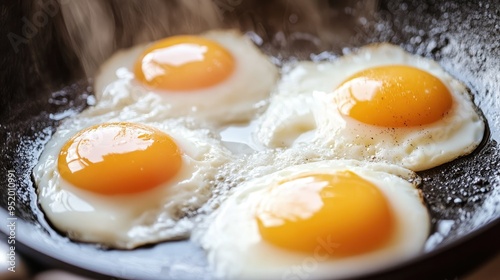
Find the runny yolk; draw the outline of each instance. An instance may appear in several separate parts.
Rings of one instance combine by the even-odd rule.
[[[394,230],[394,217],[388,202],[386,198],[376,186],[350,171],[343,171],[333,174],[314,174],[298,177],[282,182],[271,188],[268,197],[261,201],[257,210],[256,218],[259,231],[264,241],[285,249],[305,253],[334,257],[349,256],[365,253],[381,247],[389,240]]]
[[[108,123],[96,125],[83,130],[70,139],[61,149],[58,159],[58,169],[63,179],[80,189],[104,195],[113,195],[137,193],[151,189],[173,178],[180,170],[182,162],[181,153],[177,145],[170,136],[154,128],[134,123],[118,122],[120,123]]]
[[[234,72],[235,66],[235,60],[229,51],[219,44],[215,42],[201,37],[191,36],[174,36],[157,42],[152,45],[143,52],[136,62],[134,68],[135,77],[141,82],[152,88],[164,90],[174,90],[185,91],[201,89],[216,85],[225,80]]]
[[[427,72],[414,67],[399,65],[387,65],[368,69],[357,73],[347,79],[337,88],[335,97],[340,113],[367,124],[384,127],[409,127],[430,124],[442,118],[450,109],[452,105],[452,96],[441,80]]]

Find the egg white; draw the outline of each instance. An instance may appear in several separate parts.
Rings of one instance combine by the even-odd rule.
[[[126,107],[119,111],[113,111],[102,115],[95,107],[85,111],[77,117],[63,122],[46,146],[33,173],[38,193],[38,201],[45,215],[54,227],[74,240],[97,243],[109,247],[129,249],[145,244],[188,237],[193,225],[190,216],[212,196],[212,181],[218,167],[229,160],[231,155],[208,129],[197,128],[188,120],[179,119],[163,120],[156,115],[154,109],[144,114],[139,111],[132,111],[138,107]],[[63,179],[57,169],[57,159],[62,146],[74,135],[83,129],[96,124],[122,121],[141,123],[159,129],[172,137],[182,151],[182,168],[176,176],[167,182],[155,188],[139,194],[106,196],[79,189]]]
[[[102,65],[95,81],[95,91],[98,102],[98,107],[119,109],[123,106],[129,105],[142,99],[148,99],[163,112],[163,117],[169,117],[190,116],[220,124],[230,122],[247,121],[263,105],[262,100],[267,98],[279,75],[277,69],[266,56],[262,54],[250,39],[235,30],[220,30],[205,33],[200,36],[214,41],[227,48],[234,58],[236,65],[234,73],[226,80],[217,85],[203,89],[187,91],[170,91],[149,89],[134,79],[133,66],[135,62],[147,45],[142,45],[118,52]]]
[[[419,254],[429,233],[430,222],[428,213],[415,186],[418,181],[417,176],[411,171],[398,166],[381,163],[369,163],[352,160],[330,160],[292,166],[271,174],[246,182],[234,189],[229,197],[213,215],[207,229],[196,235],[200,243],[208,252],[208,259],[215,276],[224,279],[319,279],[324,278],[333,279],[356,276],[395,265]],[[356,256],[326,260],[325,256],[330,249],[327,240],[318,243],[318,254],[310,255],[290,251],[270,245],[261,239],[255,217],[255,209],[267,192],[267,188],[287,178],[313,173],[329,174],[348,169],[376,185],[388,200],[396,219],[395,234],[385,247]]]
[[[466,87],[447,73],[434,61],[407,53],[399,47],[387,44],[379,44],[364,47],[354,54],[343,57],[333,62],[300,62],[287,74],[283,77],[267,111],[260,120],[261,125],[255,133],[257,141],[269,147],[288,147],[298,144],[315,145],[332,150],[339,157],[363,160],[375,160],[398,164],[415,171],[426,170],[472,152],[481,142],[485,129],[484,121],[478,112]],[[348,77],[367,68],[392,64],[412,66],[423,70],[439,78],[449,90],[453,99],[453,106],[443,118],[431,124],[404,128],[386,128],[365,124],[340,114],[335,103],[334,90]]]

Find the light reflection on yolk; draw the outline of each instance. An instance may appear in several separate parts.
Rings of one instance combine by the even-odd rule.
[[[201,37],[191,36],[175,36],[156,42],[145,50],[136,62],[134,68],[135,78],[150,87],[165,90],[175,90],[186,91],[206,88],[216,85],[225,80],[234,72],[235,66],[235,60],[228,50],[216,42]]]
[[[387,200],[376,186],[350,171],[342,171],[334,174],[314,174],[302,176],[282,182],[271,188],[266,199],[262,200],[258,207],[256,216],[259,232],[264,240],[276,246],[289,250],[313,254],[321,250],[321,255],[327,254],[332,257],[349,256],[371,251],[384,245],[390,238],[394,230],[394,217]]]
[[[409,127],[430,124],[442,118],[450,109],[452,105],[452,97],[447,87],[436,77],[424,71],[414,67],[399,65],[387,65],[368,69],[357,73],[347,79],[335,91],[335,98],[340,112],[345,115],[367,124],[385,127]]]
[[[138,193],[151,189],[173,178],[180,170],[182,162],[181,153],[176,143],[166,134],[156,129],[144,125],[121,122],[119,123],[107,123],[93,126],[81,131],[69,140],[61,149],[58,160],[58,170],[63,178],[78,188],[100,194],[111,195]]]

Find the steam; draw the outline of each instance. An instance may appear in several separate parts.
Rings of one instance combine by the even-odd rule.
[[[126,1],[112,0],[106,1],[92,0],[84,1],[68,1],[60,6],[68,36],[66,39],[80,60],[85,72],[88,76],[92,76],[98,66],[118,48],[125,48],[133,45],[155,40],[171,34],[190,33],[197,33],[207,29],[220,27],[220,22],[212,2],[200,0],[180,1],[142,1],[138,0]]]
[[[280,1],[208,0],[171,1],[151,0],[147,1],[135,0],[124,1],[116,0],[84,0],[80,1],[64,1],[59,3],[64,25],[56,27],[64,29],[66,35],[63,39],[74,52],[80,61],[87,76],[92,77],[100,65],[118,49],[156,40],[175,34],[194,34],[216,28],[237,28],[243,31],[253,31],[254,38],[263,39],[258,41],[267,42],[275,46],[279,53],[292,49],[306,49],[310,52],[328,50],[332,44],[338,44],[353,35],[350,26],[356,25],[352,21],[368,16],[377,7],[377,1],[353,1],[341,0],[337,1],[315,0]],[[346,17],[346,9],[356,14]]]
[[[66,27],[69,35],[67,39],[72,47],[79,59],[86,73],[90,74],[94,72],[100,61],[104,61],[113,52],[116,27],[114,23],[114,19],[111,9],[105,3],[98,0],[89,0],[85,1],[70,1],[65,5],[61,5],[61,10]]]

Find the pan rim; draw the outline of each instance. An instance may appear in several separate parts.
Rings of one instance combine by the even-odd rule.
[[[479,238],[489,233],[494,235],[495,232],[500,233],[500,215],[475,229],[461,236],[435,248],[429,251],[422,251],[416,256],[411,258],[387,267],[383,267],[362,275],[350,279],[366,279],[374,277],[381,277],[407,269],[415,265],[421,265],[445,254],[474,243]],[[120,276],[111,274],[105,271],[103,267],[91,263],[87,263],[73,259],[65,259],[64,253],[57,253],[50,251],[48,247],[41,245],[31,238],[18,234],[15,242],[20,244],[21,254],[32,255],[37,255],[52,259],[44,263],[51,263],[56,262],[56,268],[60,267],[85,276],[98,277],[98,279],[108,279],[102,277],[114,277],[113,280]],[[9,216],[7,210],[2,208],[0,211],[0,219],[8,220]],[[21,227],[34,226],[34,224],[23,219],[18,219],[17,222],[21,222]],[[0,230],[5,236],[9,234],[5,228],[0,228]],[[500,244],[497,244],[496,252],[500,249]],[[180,242],[189,242],[194,243],[189,240],[188,239]],[[128,278],[118,278],[122,280]],[[170,242],[162,242],[164,244]],[[99,250],[96,246],[95,250]],[[492,248],[493,252],[496,249]]]

